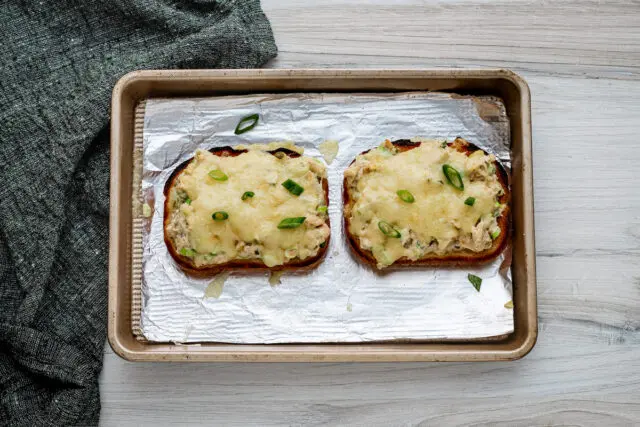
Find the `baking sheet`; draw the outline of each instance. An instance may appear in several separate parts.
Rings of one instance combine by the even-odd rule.
[[[460,136],[495,154],[506,166],[510,165],[508,121],[503,104],[494,97],[464,97],[450,94],[413,92],[389,94],[275,94],[182,99],[151,99],[147,101],[144,119],[142,189],[144,199],[153,209],[143,236],[143,265],[141,331],[149,341],[255,343],[323,342],[353,342],[414,339],[475,339],[513,333],[513,311],[504,305],[511,300],[511,278],[509,266],[500,267],[504,256],[481,268],[392,270],[381,274],[353,259],[344,239],[341,212],[342,173],[357,154],[377,145],[386,138],[397,139],[417,136],[448,139]],[[269,284],[269,273],[231,273],[222,287],[219,280],[189,277],[176,266],[164,244],[162,227],[164,183],[175,167],[192,156],[196,148],[290,140],[305,149],[305,155],[323,158],[317,147],[326,140],[339,141],[338,157],[328,166],[332,236],[326,258],[317,268],[309,272],[285,273],[276,287]],[[261,118],[258,126],[245,134],[235,135],[233,131],[240,118],[258,112]],[[468,272],[483,277],[481,291],[477,292],[467,279]]]

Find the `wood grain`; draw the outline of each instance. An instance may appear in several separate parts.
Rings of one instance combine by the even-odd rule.
[[[103,425],[248,425],[308,425],[331,424],[378,425],[640,425],[640,191],[637,184],[640,167],[640,4],[636,1],[602,2],[574,1],[557,2],[517,1],[512,2],[387,0],[314,2],[263,0],[263,6],[272,23],[280,53],[271,67],[459,67],[482,66],[511,68],[529,80],[533,98],[534,170],[540,328],[538,344],[527,358],[513,363],[445,364],[134,364],[122,360],[107,347],[101,383]]]
[[[638,3],[634,1],[615,2],[583,1],[550,2],[544,1],[507,1],[493,2],[472,0],[438,1],[325,1],[322,6],[310,6],[306,0],[293,1],[264,1],[263,5],[273,25],[280,53],[273,65],[280,67],[325,66],[330,63],[348,66],[370,65],[385,66],[507,66],[517,70],[540,74],[638,79],[640,64],[640,28],[637,23]]]

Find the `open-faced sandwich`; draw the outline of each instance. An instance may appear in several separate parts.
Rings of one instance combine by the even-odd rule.
[[[207,273],[233,268],[269,268],[278,269],[310,267],[316,264],[325,253],[330,235],[328,211],[328,187],[325,166],[312,158],[300,155],[302,150],[292,144],[275,144],[214,148],[209,151],[198,150],[192,159],[177,167],[165,185],[164,236],[169,252],[183,269]]]
[[[441,266],[468,265],[490,261],[502,252],[509,233],[509,202],[508,179],[506,172],[494,156],[485,152],[461,138],[457,138],[452,142],[421,139],[385,141],[381,146],[358,155],[344,173],[344,219],[347,238],[356,255],[365,262],[375,265],[380,269],[394,265],[418,265]]]

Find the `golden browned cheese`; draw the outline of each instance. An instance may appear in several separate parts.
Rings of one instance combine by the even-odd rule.
[[[416,139],[421,144],[410,150],[399,151],[389,142],[358,156],[354,162],[345,172],[345,181],[350,201],[346,213],[349,234],[356,239],[360,248],[371,252],[379,268],[388,267],[401,258],[415,261],[431,256],[440,256],[458,251],[483,252],[492,247],[494,241],[501,232],[497,219],[506,207],[498,202],[504,192],[494,167],[495,157],[478,150],[469,155],[439,141]],[[447,165],[460,173],[464,187],[460,189],[450,184],[443,171],[443,165]],[[397,193],[401,190],[408,191],[413,199],[412,203],[405,201]],[[474,200],[472,205],[464,204],[470,197]]]

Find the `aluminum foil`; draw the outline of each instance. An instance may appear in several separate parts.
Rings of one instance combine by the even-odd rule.
[[[512,299],[510,268],[502,256],[490,264],[475,268],[451,269],[408,269],[378,272],[358,262],[347,247],[342,226],[342,173],[356,155],[388,139],[410,138],[415,136],[452,139],[460,136],[493,153],[506,165],[510,166],[509,125],[502,101],[491,97],[474,98],[442,93],[411,92],[388,94],[274,94],[178,99],[152,99],[147,101],[144,121],[143,196],[154,209],[144,236],[141,330],[149,341],[254,343],[351,342],[395,340],[470,339],[503,335],[513,331],[513,310],[504,306]],[[307,272],[285,273],[277,286],[269,283],[269,273],[231,273],[226,281],[191,277],[179,269],[169,254],[163,239],[163,186],[174,168],[192,156],[196,148],[290,140],[305,149],[305,155],[323,159],[318,146],[327,139],[339,141],[339,154],[328,167],[330,199],[331,238],[327,256],[317,268]],[[239,119],[253,113],[260,113],[260,122],[252,131],[239,135],[233,134]],[[479,293],[466,278],[470,272],[484,279]]]

